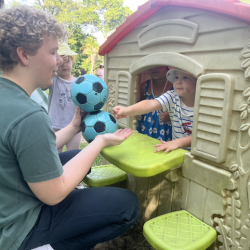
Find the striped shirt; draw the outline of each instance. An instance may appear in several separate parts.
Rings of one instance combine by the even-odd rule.
[[[185,105],[173,89],[172,91],[168,91],[162,95],[155,99],[161,104],[163,113],[164,111],[170,112],[169,113],[172,125],[172,140],[173,140],[185,137],[192,135],[193,119],[194,107],[189,107]],[[188,148],[183,148],[190,151],[192,147],[186,147]]]

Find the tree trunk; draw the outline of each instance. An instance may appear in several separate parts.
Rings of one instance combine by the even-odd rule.
[[[4,0],[0,0],[0,9],[3,8],[4,8]]]

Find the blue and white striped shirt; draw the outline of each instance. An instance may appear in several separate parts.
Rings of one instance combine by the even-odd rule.
[[[173,89],[172,91],[168,91],[162,95],[155,99],[161,104],[163,113],[164,111],[170,112],[169,113],[172,125],[172,140],[173,140],[185,137],[192,135],[193,119],[194,107],[189,107],[185,105]],[[192,147],[187,147],[189,148],[183,148],[190,151]]]

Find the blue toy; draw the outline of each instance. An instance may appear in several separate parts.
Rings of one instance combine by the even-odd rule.
[[[98,77],[97,76],[88,74],[89,75],[84,75],[79,77],[73,84],[71,90],[71,94],[72,100],[75,105],[80,107],[83,111],[89,112],[93,112],[99,110],[103,107],[106,102],[108,98],[108,90],[107,86],[103,80]]]
[[[89,143],[93,141],[97,135],[108,133],[113,133],[118,130],[117,129],[117,124],[116,120],[113,115],[105,111],[98,111],[90,113],[83,119],[81,126],[82,133],[87,142],[89,142]]]

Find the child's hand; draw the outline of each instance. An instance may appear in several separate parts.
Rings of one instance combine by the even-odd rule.
[[[113,108],[113,115],[118,119],[125,118],[127,117],[126,113],[127,109],[126,107],[118,106],[117,106]]]
[[[154,151],[154,153],[159,152],[165,150],[165,153],[167,153],[174,150],[179,148],[179,145],[177,141],[175,140],[166,142],[161,139],[160,138],[161,144],[158,144],[154,146],[154,147],[158,148]]]
[[[69,60],[69,56],[67,55],[60,55],[61,59],[62,59],[62,63],[58,65],[61,66],[65,63],[65,62]]]
[[[131,129],[127,129],[127,128],[125,129],[120,129],[114,133],[108,133],[103,135],[99,135],[95,138],[101,139],[100,138],[104,141],[104,147],[119,145],[120,144],[125,140],[133,133]]]
[[[165,123],[170,122],[170,117],[168,112],[162,112],[164,113],[160,113],[159,117],[159,121]]]
[[[77,106],[75,114],[71,122],[71,124],[76,131],[77,133],[81,131],[81,123],[84,118],[88,113],[81,110],[80,107]]]

